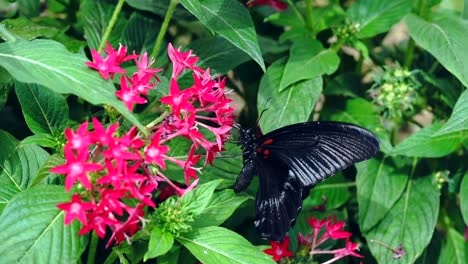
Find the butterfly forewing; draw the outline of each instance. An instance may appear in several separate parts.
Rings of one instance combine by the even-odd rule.
[[[250,169],[248,174],[243,171],[237,182],[243,182],[243,188],[254,170],[258,174],[260,185],[257,195],[256,209],[257,213],[255,224],[259,235],[270,240],[282,240],[294,222],[302,205],[302,200],[306,198],[311,188],[319,182],[355,163],[371,158],[379,149],[379,143],[375,136],[365,129],[351,124],[336,122],[309,122],[283,127],[256,139],[250,131],[248,135],[241,135],[244,152],[249,154],[244,157],[244,166],[248,164],[255,169]]]

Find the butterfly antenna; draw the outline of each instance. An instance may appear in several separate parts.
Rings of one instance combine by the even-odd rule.
[[[256,125],[258,128],[259,122],[264,112],[266,112],[268,110],[267,106],[271,99],[271,98],[272,97],[268,98],[264,104],[263,109],[260,114],[256,122]]]

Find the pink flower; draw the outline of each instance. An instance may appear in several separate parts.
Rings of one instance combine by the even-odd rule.
[[[195,110],[194,106],[191,105],[188,101],[188,99],[193,95],[186,91],[188,90],[180,91],[180,89],[178,83],[177,84],[176,79],[172,78],[171,80],[170,91],[170,95],[164,97],[160,99],[161,102],[170,106],[171,106],[173,114],[177,116],[183,110],[190,112],[194,112]]]
[[[75,156],[70,149],[65,148],[65,158],[67,162],[66,164],[52,168],[51,171],[54,173],[63,174],[67,174],[65,184],[66,191],[69,191],[77,180],[86,188],[91,191],[92,185],[88,177],[88,173],[102,169],[101,165],[95,163],[91,163],[87,162],[88,156],[88,152],[81,152]]]
[[[133,104],[144,104],[148,101],[146,99],[138,95],[140,93],[131,86],[128,86],[127,82],[127,78],[124,76],[122,76],[120,86],[121,84],[120,90],[116,92],[116,96],[123,101],[126,106],[130,112],[133,108]]]
[[[336,217],[335,216],[334,222],[336,222],[336,223],[332,223],[332,221],[330,219],[327,224],[326,235],[331,238],[335,240],[338,239],[348,238],[351,237],[352,234],[343,230],[345,223],[344,221],[340,222],[337,222],[336,221]]]
[[[69,148],[75,150],[79,152],[87,152],[89,147],[92,143],[92,136],[93,135],[88,132],[88,122],[84,122],[77,130],[76,133],[71,129],[67,128],[66,130],[65,128],[65,136],[67,140],[66,148]]]
[[[179,49],[174,49],[171,43],[169,43],[168,48],[168,55],[173,64],[172,77],[173,79],[177,79],[182,72],[187,68],[191,69],[195,71],[204,71],[200,68],[193,65],[198,61],[198,57],[197,57],[193,55],[191,50],[183,53],[179,51],[181,50]]]
[[[345,248],[334,250],[334,254],[336,259],[342,258],[346,256],[352,256],[360,258],[361,258],[365,257],[355,252],[355,250],[359,251],[359,243],[352,243],[347,237],[346,241],[346,245]]]
[[[78,219],[81,223],[85,224],[87,223],[86,214],[86,210],[92,210],[94,207],[93,203],[83,202],[81,198],[78,194],[73,194],[71,202],[67,203],[58,204],[57,207],[62,210],[66,211],[65,216],[65,224],[67,225],[71,223],[75,218]]]
[[[91,53],[92,51],[93,62],[86,62],[86,65],[99,71],[99,72],[104,79],[108,79],[109,77],[113,78],[114,74],[117,73],[125,73],[125,70],[120,67],[118,63],[116,63],[116,59],[117,55],[116,53],[113,53],[104,59],[101,56],[95,49],[92,49]]]
[[[249,1],[247,5],[250,7],[255,6],[265,5],[269,5],[270,6],[278,11],[282,11],[286,9],[287,7],[288,6],[284,3],[278,0],[251,0],[253,1]]]
[[[160,145],[160,133],[156,133],[150,145],[146,148],[145,152],[146,156],[145,157],[145,161],[149,163],[153,162],[157,164],[163,169],[167,168],[166,167],[164,160],[164,156],[163,155],[169,151],[169,147]]]
[[[274,261],[278,261],[285,257],[290,257],[295,255],[292,252],[288,250],[290,239],[287,235],[282,243],[276,242],[270,242],[271,248],[269,249],[264,250],[264,253],[273,256]]]

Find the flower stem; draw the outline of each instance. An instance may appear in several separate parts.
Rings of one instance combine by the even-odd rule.
[[[307,0],[306,3],[306,12],[305,14],[306,24],[309,29],[313,31],[313,21],[312,17],[313,7],[313,0]]]
[[[99,53],[103,48],[109,37],[115,24],[116,24],[118,17],[125,2],[125,0],[119,0],[115,9],[112,15],[111,19],[108,24],[103,37],[101,40],[98,50]]]
[[[179,2],[179,0],[171,0],[167,11],[164,20],[157,37],[156,42],[153,48],[152,55],[154,59],[158,54],[161,48],[162,42],[167,31],[168,26],[176,7]]]
[[[167,109],[166,111],[162,113],[159,117],[154,120],[147,125],[146,126],[147,128],[151,128],[162,121],[163,120],[169,115],[169,111]]]
[[[95,263],[95,259],[98,242],[98,238],[96,233],[94,232],[92,232],[91,238],[91,242],[89,248],[88,256],[87,258],[87,262],[85,262],[89,264],[93,264]]]

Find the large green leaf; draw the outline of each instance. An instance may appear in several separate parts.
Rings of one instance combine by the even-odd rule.
[[[10,32],[21,38],[25,39],[30,40],[34,39],[38,37],[42,37],[51,38],[59,32],[59,29],[54,27],[39,24],[34,22],[30,20],[25,17],[20,17],[12,19],[6,19],[1,22]]]
[[[448,263],[453,264],[463,264],[468,263],[468,242],[467,244],[462,235],[452,228],[449,228],[447,235],[447,243],[443,246],[438,262],[440,264],[444,264]]]
[[[291,48],[289,58],[284,69],[281,79],[280,84],[278,88],[280,92],[297,82],[303,80],[307,80],[315,78],[325,74],[331,74],[336,71],[340,63],[340,59],[335,52],[329,49],[323,49],[323,48],[319,41],[308,39],[302,39],[304,40],[295,41]]]
[[[370,250],[378,263],[412,263],[421,255],[425,248],[429,243],[433,234],[436,222],[438,216],[440,203],[439,198],[440,194],[438,188],[433,182],[433,177],[424,177],[414,180],[410,180],[403,194],[392,208],[380,222],[375,227],[365,234],[367,241],[377,241],[369,243]],[[387,245],[393,248],[398,248],[401,244],[405,254],[400,258],[394,258],[393,252],[379,243],[379,242]]]
[[[463,130],[468,130],[468,89],[466,89],[461,95],[458,99],[455,105],[452,113],[446,124],[434,135],[441,135]]]
[[[18,193],[23,191],[29,187],[34,179],[43,163],[48,159],[49,155],[45,150],[35,145],[25,145],[18,148],[16,152],[9,158],[0,164],[0,213],[8,203],[12,197]]]
[[[15,79],[25,83],[36,83],[44,86],[58,93],[65,94],[74,94],[93,104],[104,104],[112,106],[125,116],[128,120],[137,125],[142,129],[145,129],[136,118],[130,113],[122,102],[118,100],[115,94],[115,88],[111,81],[104,81],[98,73],[88,68],[84,63],[89,60],[82,55],[70,53],[58,42],[47,40],[34,40],[32,41],[20,41],[0,43],[0,65],[9,71]]]
[[[35,84],[28,84],[16,82],[16,93],[22,108],[22,111],[26,122],[31,131],[35,134],[48,134],[53,135],[62,134],[68,122],[68,114],[69,112],[67,103],[64,97],[42,86]]]
[[[325,206],[326,210],[332,210],[342,206],[349,200],[352,195],[349,189],[352,184],[344,179],[343,174],[339,173],[339,174],[332,177],[320,183],[316,186],[310,191],[310,195],[303,201],[303,208],[310,208],[323,205]]]
[[[215,180],[217,181],[212,181],[198,186],[184,195],[180,198],[180,202],[186,204],[186,210],[190,211],[194,216],[198,215],[203,212],[210,202],[216,187],[220,184],[222,180]]]
[[[379,139],[381,151],[388,153],[392,150],[392,146],[389,139],[388,135],[384,127],[381,123],[379,114],[375,106],[371,103],[361,98],[354,98],[346,101],[346,105],[344,110],[332,115],[331,119],[335,121],[347,122],[361,126],[366,128],[373,132]]]
[[[176,239],[181,243],[200,261],[205,264],[217,264],[221,263],[225,264],[232,263],[240,263],[249,264],[253,263],[260,264],[267,263],[271,264],[275,263],[271,257],[271,256],[265,254],[254,246],[244,238],[236,233],[227,229],[220,227],[203,227],[205,228],[196,229],[189,233],[180,236]]]
[[[0,130],[0,164],[1,164],[13,154],[19,142],[19,141],[6,131]]]
[[[64,212],[58,209],[55,205],[68,201],[72,195],[65,193],[63,186],[51,186],[41,185],[30,189],[15,196],[0,216],[0,242],[0,254],[2,263],[76,263],[84,250],[86,245],[86,236],[79,237],[78,232],[80,228],[80,224],[76,221],[69,225],[64,225]]]
[[[167,232],[165,232],[158,227],[156,227],[152,230],[151,234],[148,247],[148,251],[146,252],[144,256],[144,260],[145,262],[149,259],[157,257],[165,254],[170,250],[173,245],[174,241],[174,237],[171,233]]]
[[[182,5],[201,21],[209,30],[218,34],[227,39],[227,40],[246,53],[255,61],[259,64],[262,69],[265,70],[265,66],[258,43],[254,26],[252,20],[248,11],[242,4],[235,0],[181,0]]]
[[[357,192],[357,196],[359,207],[359,221],[361,230],[365,232],[375,226],[386,214],[400,197],[407,183],[408,178],[405,174],[398,172],[383,160],[371,159],[371,160],[355,164],[358,172],[356,178]]]
[[[265,106],[268,110],[263,113],[260,123],[263,133],[267,133],[278,128],[295,123],[308,121],[316,101],[320,96],[322,89],[322,78],[318,77],[292,85],[285,90],[280,92],[278,88],[279,84],[284,71],[284,59],[280,59],[271,65],[267,70],[261,80],[258,93],[258,111],[263,112]]]
[[[440,128],[442,124],[435,124],[428,127],[426,127],[416,132],[394,147],[393,151],[390,153],[393,155],[400,155],[414,157],[443,157],[458,149],[462,143],[463,139],[467,137],[467,133],[459,132],[454,132],[437,136],[433,136]]]
[[[191,226],[197,227],[216,226],[220,225],[229,218],[236,209],[244,202],[249,198],[242,196],[236,196],[233,190],[227,189],[220,192],[214,194],[212,198],[208,204],[202,212],[198,215],[194,217],[194,222]]]
[[[213,37],[202,38],[195,41],[190,44],[188,48],[192,49],[199,58],[198,65],[202,66],[205,68],[210,68],[212,73],[224,74],[233,69],[239,65],[245,62],[250,60],[250,57],[244,52],[235,46],[225,39],[217,36]]]
[[[460,187],[460,207],[463,218],[466,225],[468,226],[468,173],[465,173],[462,180]]]
[[[412,1],[404,0],[381,0],[377,1],[373,0],[359,0],[350,7],[347,11],[348,18],[359,29],[358,38],[366,38],[371,37],[389,30],[392,26],[409,13],[411,9]]]
[[[468,88],[468,54],[460,51],[465,50],[468,37],[466,33],[468,30],[468,22],[460,17],[448,15],[434,15],[431,21],[427,21],[415,15],[411,14],[405,18],[405,22],[411,37],[415,40],[416,43],[425,49],[430,53],[449,71],[454,75]]]

